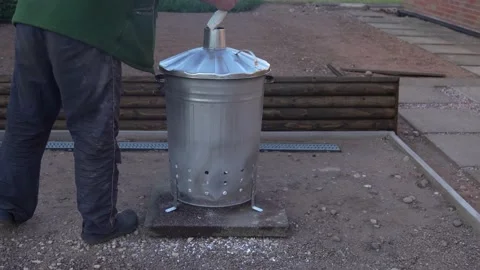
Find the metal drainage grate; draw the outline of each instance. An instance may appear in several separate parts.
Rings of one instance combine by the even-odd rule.
[[[296,143],[294,144],[288,143],[262,143],[260,146],[260,152],[271,151],[286,151],[291,152],[295,151],[310,152],[342,152],[338,145],[334,144],[319,143],[311,144],[300,144]],[[168,143],[164,142],[119,142],[119,148],[122,150],[168,150]],[[47,143],[46,149],[55,150],[73,150],[74,146],[73,142],[51,141]]]

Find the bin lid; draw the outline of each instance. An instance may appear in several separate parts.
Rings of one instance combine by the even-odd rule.
[[[226,13],[222,13],[217,11],[212,18],[207,26],[204,30],[204,43],[202,47],[195,48],[173,56],[161,61],[159,64],[160,71],[165,74],[174,76],[199,79],[236,79],[251,78],[266,75],[270,70],[270,64],[264,60],[259,58],[252,52],[248,50],[240,50],[227,47],[225,40],[225,29],[218,26],[222,19],[218,20],[219,15],[224,17]],[[212,27],[212,22],[216,20]]]

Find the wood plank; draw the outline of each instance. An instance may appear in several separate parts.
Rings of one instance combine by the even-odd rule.
[[[390,83],[307,83],[266,83],[264,89],[265,91],[264,96],[350,96],[361,95],[365,96],[372,95],[395,95],[398,91],[398,84]],[[124,91],[123,96],[163,96],[164,92],[159,84],[154,82],[150,83],[134,82],[136,83],[124,83],[123,87]],[[10,83],[0,83],[0,95],[8,95],[10,91]]]
[[[393,119],[396,115],[395,109],[391,108],[267,108],[263,110],[263,120],[321,120],[344,119]]]
[[[392,119],[396,117],[396,110],[393,108],[267,108],[263,110],[263,120],[320,120],[343,119]],[[167,118],[165,109],[144,108],[137,108],[133,109],[120,109],[120,120],[166,120]],[[0,108],[0,119],[6,119],[7,108]],[[64,120],[66,119],[63,111],[61,111],[57,119]]]
[[[393,96],[321,96],[309,97],[294,96],[290,97],[264,97],[264,108],[325,108],[329,107],[336,108],[394,108],[396,105],[396,98]],[[120,107],[123,108],[165,108],[166,104],[164,97],[134,96],[126,96],[121,98]],[[0,107],[6,107],[8,104],[8,96],[0,96]]]

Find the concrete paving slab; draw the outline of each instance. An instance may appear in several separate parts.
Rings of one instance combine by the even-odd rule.
[[[471,55],[451,54],[441,54],[440,56],[445,59],[449,61],[458,65],[465,66],[480,66],[480,55]]]
[[[208,208],[191,206],[184,204],[180,204],[177,210],[166,214],[165,209],[170,208],[173,199],[169,191],[169,187],[164,186],[163,188],[160,187],[151,194],[153,199],[148,209],[145,221],[145,226],[149,231],[149,235],[157,237],[263,237],[286,237],[289,226],[287,215],[285,210],[272,201],[264,200],[261,196],[257,196],[257,204],[262,207],[263,212],[257,212],[252,209],[249,203],[235,207],[215,208]]]
[[[453,42],[444,40],[440,38],[432,37],[417,37],[403,36],[399,36],[398,38],[412,44],[424,44],[443,45],[451,45],[456,44]]]
[[[479,54],[472,51],[462,47],[455,45],[420,45],[418,46],[430,52],[437,54],[457,54],[472,55]]]
[[[357,17],[357,19],[363,22],[372,23],[399,23],[404,21],[403,19],[399,18],[381,17],[376,16],[378,17],[373,16],[375,17]]]
[[[420,37],[425,37],[434,36],[434,34],[430,33],[426,33],[421,31],[413,30],[394,29],[380,29],[383,31],[389,34],[397,36],[401,36]]]
[[[426,137],[442,151],[460,167],[476,166],[480,166],[480,135],[461,135],[455,134],[445,135],[435,134],[431,134]]]
[[[442,93],[440,89],[436,87],[422,86],[401,86],[399,92],[399,97],[400,103],[450,103],[454,101],[454,99]]]
[[[430,87],[439,86],[480,86],[480,78],[411,78],[405,77],[400,79],[400,87],[409,86],[418,86],[416,87],[425,86],[432,86]]]
[[[364,10],[350,10],[347,12],[357,17],[366,17],[383,18],[387,16],[384,13],[372,11]]]
[[[399,29],[410,30],[414,30],[416,29],[410,26],[397,23],[369,23],[371,26],[382,29]]]
[[[460,66],[463,68],[475,74],[480,76],[480,66]]]
[[[475,87],[476,86],[455,87],[453,87],[454,89],[459,91],[461,92],[476,102],[480,103],[480,83],[479,86]]]
[[[418,130],[424,133],[438,133],[461,132],[480,132],[480,116],[476,115],[469,111],[463,110],[444,109],[432,108],[420,109],[414,108],[416,109],[400,109],[400,115],[403,117]]]

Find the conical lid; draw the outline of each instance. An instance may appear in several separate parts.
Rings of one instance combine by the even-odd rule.
[[[239,50],[226,47],[225,40],[225,29],[216,26],[212,29],[210,24],[204,29],[204,42],[203,47],[198,47],[168,58],[159,63],[159,68],[162,73],[180,77],[203,79],[238,79],[262,76],[270,71],[270,64],[264,60],[255,56],[253,52],[246,50]]]

